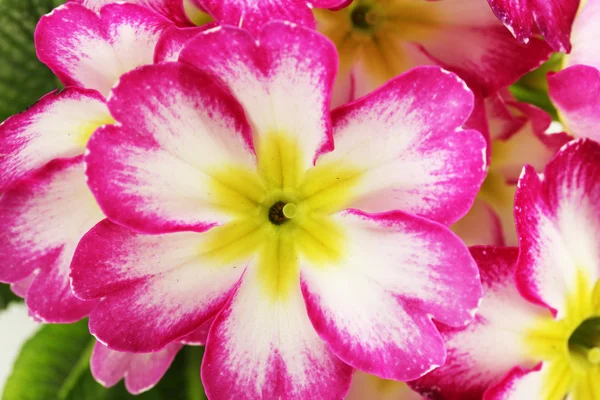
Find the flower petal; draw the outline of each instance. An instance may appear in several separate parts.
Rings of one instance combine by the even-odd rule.
[[[513,369],[498,383],[487,390],[484,395],[483,400],[496,400],[531,399],[540,399],[544,398],[544,372],[541,372],[543,364],[541,363],[529,370],[517,366]],[[557,398],[564,398],[564,395],[555,397]]]
[[[466,215],[452,226],[452,231],[458,235],[463,240],[467,246],[478,245],[492,245],[501,246],[505,244],[504,235],[500,218],[490,205],[481,199],[477,198],[472,207]]]
[[[483,180],[486,170],[485,140],[479,132],[459,129],[473,109],[473,94],[455,75],[442,70],[438,67],[421,67],[401,75],[370,95],[335,110],[332,115],[335,139],[335,150],[320,156],[316,166],[340,163],[348,164],[359,171],[357,184],[353,186],[353,197],[348,199],[348,206],[370,212],[382,212],[396,209],[426,217],[445,224],[451,224],[460,218],[468,211]]]
[[[247,174],[255,171],[255,157],[253,153],[249,127],[239,104],[208,76],[188,66],[177,63],[167,63],[143,67],[124,75],[113,91],[107,106],[120,126],[108,126],[97,131],[89,143],[86,159],[89,184],[106,216],[118,223],[146,233],[163,233],[184,230],[201,231],[232,218],[231,212],[215,201],[216,191],[228,191],[239,207],[245,204],[255,204],[243,193],[238,193],[233,185],[214,175],[219,171],[234,167]]]
[[[254,132],[254,144],[260,147],[261,139],[272,133],[283,134],[296,142],[302,159],[301,164],[304,169],[311,167],[317,148],[333,149],[329,111],[332,86],[337,66],[335,48],[327,39],[313,31],[289,24],[271,23],[261,31],[258,43],[245,31],[231,27],[224,27],[206,32],[195,37],[183,50],[180,60],[189,63],[202,70],[208,71],[224,82],[243,105]]]
[[[182,0],[120,0],[123,2],[140,5],[149,8],[173,22],[179,26],[190,26],[192,25],[185,13]],[[114,0],[69,0],[72,1],[77,2],[94,11],[99,12],[105,5],[118,2]]]
[[[547,41],[555,51],[569,52],[571,48],[570,39],[571,28],[579,6],[579,0],[488,0],[493,11],[518,40],[526,43],[537,34],[535,23]]]
[[[227,299],[242,273],[244,264],[232,264],[223,265],[201,256],[200,251],[205,236],[197,233],[177,233],[165,235],[144,235],[133,232],[105,220],[92,229],[81,241],[71,267],[72,288],[80,298],[103,298],[90,315],[90,332],[113,350],[136,352],[153,352],[161,349],[169,343],[191,333],[216,313]]]
[[[155,63],[173,61],[177,61],[181,52],[186,44],[195,36],[199,33],[216,26],[213,24],[207,24],[200,27],[178,28],[180,27],[172,26],[165,30],[158,41],[156,46],[154,59]]]
[[[590,285],[594,284],[600,276],[598,265],[600,250],[596,238],[600,237],[600,183],[597,178],[600,174],[600,145],[585,139],[580,139],[564,146],[546,168],[542,180],[531,166],[526,166],[519,181],[515,201],[515,219],[519,238],[520,252],[516,277],[519,288],[525,297],[533,302],[550,308],[561,318],[564,314],[568,295],[576,290],[582,290],[580,284],[582,279]],[[584,289],[591,291],[592,287]]]
[[[535,325],[537,319],[545,310],[531,304],[521,297],[514,283],[514,277],[518,252],[517,248],[479,246],[471,248],[471,253],[479,266],[484,292],[484,297],[474,322],[464,328],[458,329],[444,327],[440,329],[448,350],[448,357],[445,365],[410,384],[413,388],[434,398],[443,394],[443,398],[449,400],[470,400],[481,399],[484,392],[491,384],[496,383],[516,365],[533,365],[528,355],[528,348],[525,340],[527,329]]]
[[[571,53],[564,56],[564,63],[565,67],[581,64],[600,68],[600,52],[598,51],[597,40],[600,34],[597,22],[600,17],[600,3],[597,1],[590,0],[581,2],[583,7],[578,13],[572,28],[571,38],[573,45]]]
[[[600,133],[597,128],[600,123],[600,102],[598,95],[600,88],[600,70],[586,65],[575,65],[555,74],[548,76],[549,94],[553,102],[560,112],[561,119],[567,130],[576,137],[586,137],[595,140],[600,140]]]
[[[66,160],[55,160],[27,178],[12,186],[0,199],[0,241],[3,257],[0,266],[0,281],[13,283],[23,280],[32,274],[36,275],[27,291],[26,300],[30,310],[37,317],[46,321],[59,323],[75,321],[87,315],[94,303],[82,301],[73,296],[69,283],[69,266],[78,241],[102,216],[100,211],[86,185],[82,160],[78,158]]]
[[[111,350],[99,342],[96,342],[90,361],[90,367],[94,379],[106,387],[111,387],[117,384],[124,377],[126,389],[132,394],[139,394],[148,390],[155,386],[165,374],[177,354],[183,345],[179,343],[172,343],[168,345],[163,349],[154,353],[128,353]]]
[[[446,228],[439,224],[398,212],[374,215],[370,215],[354,210],[348,210],[335,217],[347,237],[346,256],[336,264],[316,265],[307,260],[301,260],[302,289],[310,319],[320,336],[329,344],[336,355],[357,369],[388,379],[413,380],[445,362],[445,350],[441,337],[430,318],[452,326],[464,326],[472,319],[481,297],[481,290],[476,265],[462,242]]]
[[[208,336],[209,330],[213,323],[214,319],[210,319],[205,322],[198,328],[194,331],[180,340],[180,342],[187,345],[202,346],[206,345]]]
[[[249,31],[254,35],[258,36],[263,26],[274,20],[284,20],[310,28],[314,28],[315,24],[314,17],[308,5],[308,1],[302,0],[290,0],[286,1],[274,0],[200,0],[199,2],[216,21],[222,25],[228,25],[237,26]],[[341,0],[335,1],[330,0],[325,2],[326,5],[334,4],[339,5],[345,2]]]
[[[131,4],[109,4],[102,8],[99,15],[77,3],[67,3],[40,19],[35,32],[35,41],[38,58],[54,72],[65,86],[76,86],[99,90],[105,97],[122,74],[139,66],[152,63],[156,43],[160,35],[171,23],[163,17],[144,7]]]
[[[202,367],[202,379],[209,399],[285,399],[292,398],[341,399],[349,388],[352,368],[340,361],[316,334],[307,317],[298,284],[294,285],[284,300],[271,300],[262,292],[260,272],[256,264],[251,263],[232,297],[216,318],[210,332]]]
[[[73,88],[68,88],[61,92],[53,92],[48,94],[27,110],[8,119],[0,125],[0,154],[5,155],[0,157],[0,193],[6,191],[10,185],[56,158],[66,158],[83,154],[87,141],[97,127],[112,121],[103,99],[96,91]]]

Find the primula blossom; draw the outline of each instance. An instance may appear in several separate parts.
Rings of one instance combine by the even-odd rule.
[[[444,393],[444,399],[477,399],[496,400],[519,400],[524,399],[561,400],[565,398],[576,400],[596,399],[600,393],[600,256],[597,239],[600,232],[600,182],[600,145],[584,138],[565,145],[540,176],[531,166],[526,166],[519,181],[515,201],[515,215],[520,248],[473,248],[472,252],[480,268],[484,292],[484,299],[474,322],[465,329],[442,328],[448,350],[448,360],[444,366],[415,382],[413,386],[425,393]]]
[[[54,71],[67,88],[62,91],[48,94],[26,111],[7,120],[0,127],[0,153],[11,155],[0,159],[0,194],[0,213],[3,223],[0,227],[0,243],[3,256],[0,266],[0,281],[18,285],[16,291],[26,297],[29,309],[36,317],[49,322],[72,322],[84,317],[93,306],[93,302],[84,302],[73,296],[69,283],[69,269],[72,257],[81,236],[104,217],[85,182],[83,156],[87,142],[98,126],[114,122],[106,106],[104,97],[122,73],[153,61],[155,47],[159,34],[173,24],[149,9],[133,4],[109,4],[100,9],[98,14],[78,4],[70,3],[56,9],[40,20],[36,30],[36,47],[39,58]]]
[[[512,83],[521,76],[539,65],[549,57],[551,50],[541,39],[533,39],[529,45],[524,45],[516,41],[494,15],[484,0],[443,0],[437,1],[415,0],[355,0],[351,5],[339,11],[327,10],[315,10],[319,31],[325,34],[335,43],[340,55],[340,71],[334,92],[334,104],[341,104],[368,93],[399,74],[419,65],[437,64],[459,74],[473,90],[487,96]]]
[[[575,21],[572,34],[573,50],[571,54],[565,56],[564,63],[566,69],[548,77],[549,94],[559,111],[562,122],[570,133],[575,136],[600,140],[600,133],[598,129],[600,122],[600,100],[598,94],[600,90],[600,52],[598,48],[598,39],[600,32],[600,26],[597,22],[600,18],[600,0],[587,0]]]
[[[117,124],[98,128],[88,145],[86,173],[89,185],[108,219],[98,224],[80,242],[71,268],[72,287],[79,298],[102,299],[90,314],[89,331],[114,351],[155,352],[191,332],[213,316],[202,368],[202,379],[209,398],[343,398],[354,367],[387,379],[406,380],[415,379],[445,362],[444,344],[432,320],[458,328],[470,322],[482,295],[477,268],[464,244],[446,227],[466,214],[485,175],[485,140],[478,131],[460,129],[473,109],[473,95],[459,78],[437,67],[424,67],[402,75],[370,95],[330,113],[330,100],[337,60],[334,46],[320,34],[295,25],[275,22],[266,26],[256,41],[248,32],[229,26],[203,32],[186,44],[179,61],[143,67],[124,75],[109,97],[108,107]]]

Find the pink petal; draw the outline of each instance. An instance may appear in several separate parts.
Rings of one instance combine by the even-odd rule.
[[[506,400],[529,399],[536,399],[543,398],[545,390],[544,389],[548,382],[543,381],[542,362],[531,369],[524,369],[520,367],[516,367],[509,372],[499,383],[489,388],[483,396],[483,400]]]
[[[192,24],[186,16],[183,6],[183,0],[122,0],[118,1],[114,0],[69,0],[71,1],[79,3],[92,10],[99,13],[104,5],[120,2],[135,4],[146,7],[165,17],[166,18],[179,26],[191,26]]]
[[[496,15],[514,35],[520,41],[527,42],[537,34],[537,27],[555,51],[569,52],[571,48],[570,39],[571,28],[579,6],[579,0],[488,0],[492,9]]]
[[[490,205],[477,197],[472,207],[466,215],[452,226],[452,231],[458,235],[463,240],[467,246],[478,245],[490,245],[503,246],[505,243],[504,235],[500,218]]]
[[[310,30],[288,24],[272,23],[261,30],[258,43],[245,31],[231,27],[224,27],[206,32],[197,36],[184,48],[180,59],[223,80],[243,106],[253,129],[255,144],[268,133],[283,132],[298,142],[304,168],[311,168],[317,148],[333,148],[329,110],[332,85],[335,76],[337,59],[334,47],[326,38]]]
[[[165,30],[165,31],[161,36],[156,46],[154,58],[155,63],[171,61],[177,61],[182,50],[189,41],[191,39],[199,33],[216,26],[213,24],[207,24],[200,27],[178,28],[180,27],[173,26]]]
[[[213,323],[214,319],[210,319],[205,322],[198,328],[194,331],[180,340],[181,343],[188,345],[202,346],[206,345],[208,336],[209,330]]]
[[[335,217],[348,240],[346,254],[338,265],[312,265],[307,261],[301,261],[302,289],[309,316],[317,332],[329,345],[335,354],[353,367],[386,379],[403,380],[415,379],[444,363],[446,354],[442,339],[430,318],[455,327],[463,326],[471,321],[481,297],[481,288],[475,263],[463,243],[445,227],[439,224],[398,212],[370,215],[354,210],[348,210]]]
[[[521,251],[518,262],[517,281],[520,290],[526,298],[536,303],[551,308],[560,319],[565,311],[567,295],[575,290],[580,272],[594,284],[599,277],[598,260],[600,256],[600,250],[597,239],[600,235],[600,180],[600,144],[581,138],[564,146],[546,168],[542,180],[531,166],[526,166],[519,181],[515,201],[515,218]]]
[[[176,62],[138,68],[122,77],[118,86],[113,91],[107,106],[119,124],[98,130],[90,141],[86,158],[88,182],[106,216],[118,223],[146,233],[162,233],[185,230],[203,231],[214,225],[232,219],[232,214],[214,202],[212,170],[225,166],[236,166],[249,171],[255,171],[255,157],[253,153],[249,127],[239,104],[211,78],[188,66]]]
[[[573,25],[571,39],[573,46],[571,53],[564,56],[564,65],[567,67],[579,64],[583,64],[595,67],[600,69],[600,51],[598,50],[597,41],[600,33],[599,26],[597,22],[600,17],[600,2],[592,0],[581,1],[582,6]]]
[[[103,217],[85,183],[81,157],[73,159],[52,161],[34,174],[14,185],[0,197],[0,218],[3,222],[0,226],[0,252],[3,256],[0,266],[0,280],[4,282],[15,283],[36,274],[27,291],[26,300],[30,310],[37,318],[50,322],[61,323],[77,321],[86,315],[95,303],[82,301],[73,296],[69,283],[69,268],[76,245],[83,234]]]
[[[295,285],[285,300],[279,301],[267,298],[262,290],[257,265],[250,265],[240,284],[224,308],[217,316],[210,332],[202,367],[202,379],[208,397],[213,400],[228,399],[341,399],[348,390],[353,369],[337,358],[315,332],[308,319],[300,291]]]
[[[421,67],[401,75],[373,93],[355,102],[334,110],[332,115],[335,139],[335,151],[320,156],[317,165],[341,161],[362,171],[358,185],[354,189],[353,197],[348,200],[348,206],[370,212],[382,212],[396,209],[426,217],[445,224],[451,224],[460,218],[468,211],[483,180],[486,170],[485,140],[479,132],[459,129],[473,109],[473,95],[459,78],[437,67]]]
[[[90,315],[90,332],[113,350],[136,352],[153,352],[191,333],[221,309],[242,274],[244,264],[218,265],[215,261],[198,256],[198,248],[204,244],[204,235],[195,233],[177,233],[166,235],[144,235],[131,231],[105,220],[92,229],[81,241],[71,267],[72,288],[79,297],[88,299],[97,298],[102,300]]]
[[[99,90],[105,97],[123,73],[153,62],[155,45],[160,35],[171,23],[163,17],[144,7],[131,4],[109,4],[102,8],[99,15],[75,3],[71,2],[57,8],[49,14],[41,18],[35,31],[35,40],[38,58],[54,72],[65,86],[76,86]]]
[[[99,342],[96,342],[91,358],[90,363],[91,371],[94,378],[105,387],[111,387],[115,385],[123,378],[125,379],[125,385],[128,391],[133,394],[139,394],[148,390],[155,386],[167,371],[175,357],[183,345],[178,343],[172,343],[168,345],[163,349],[154,353],[128,353],[111,350]]]
[[[600,140],[600,133],[597,128],[600,123],[600,100],[598,96],[600,89],[600,70],[586,65],[575,65],[555,74],[548,76],[549,92],[550,97],[560,113],[562,121],[569,132],[578,137],[586,137],[595,140]]]
[[[77,156],[83,154],[87,140],[97,126],[110,121],[110,115],[101,96],[96,91],[72,88],[68,88],[61,92],[53,92],[46,95],[26,111],[11,117],[0,125],[0,154],[5,155],[0,157],[0,192],[6,191],[10,185],[56,158]]]
[[[484,291],[484,296],[474,322],[465,328],[457,329],[445,327],[441,329],[448,351],[446,364],[418,380],[410,383],[413,388],[433,398],[441,396],[447,400],[479,400],[490,385],[499,381],[516,365],[534,365],[528,354],[529,349],[526,343],[526,331],[534,325],[545,310],[531,304],[521,297],[514,283],[514,278],[518,249],[514,248],[478,246],[470,249],[479,267]]]
[[[314,28],[315,24],[314,17],[308,5],[308,1],[302,0],[200,0],[199,2],[216,21],[222,25],[230,25],[237,26],[249,31],[254,35],[258,36],[263,26],[274,20],[284,20],[310,28]],[[328,6],[332,5],[336,6],[345,3],[346,0],[326,0],[321,2]]]

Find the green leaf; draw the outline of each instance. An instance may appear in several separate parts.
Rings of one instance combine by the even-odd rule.
[[[72,325],[47,325],[41,328],[36,335],[26,342],[14,365],[12,374],[7,381],[1,400],[134,400],[206,400],[200,377],[200,366],[203,354],[203,347],[185,347],[178,355],[166,375],[155,388],[138,396],[133,396],[126,391],[123,382],[110,389],[104,388],[93,379],[89,367],[89,361],[95,340],[88,332],[87,321],[84,320]]]
[[[10,288],[10,285],[4,284],[0,284],[0,310],[3,310],[7,308],[10,303],[23,301],[24,300],[20,298],[13,293]]]
[[[65,1],[63,0],[0,0],[0,122],[11,115],[22,111],[38,100],[42,96],[60,86],[59,82],[50,70],[37,59],[34,44],[34,33],[35,27],[40,17]]]

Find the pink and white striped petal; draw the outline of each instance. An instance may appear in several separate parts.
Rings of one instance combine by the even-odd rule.
[[[56,158],[65,158],[77,156],[83,154],[87,141],[98,126],[111,122],[111,118],[102,96],[95,91],[75,88],[68,88],[61,92],[52,92],[43,97],[29,109],[6,120],[0,126],[0,162],[0,193],[4,192],[14,183]]]
[[[69,2],[41,18],[35,31],[35,41],[38,58],[54,72],[65,86],[75,86],[98,90],[102,95],[107,96],[111,88],[125,72],[153,62],[155,47],[161,33],[172,24],[166,19],[147,8],[132,4],[109,4],[103,7],[98,14],[78,4]]]
[[[573,22],[577,13],[580,1],[576,0],[488,0],[492,10],[518,40],[526,43],[533,39],[539,30],[554,50],[568,53],[571,49],[570,35]]]
[[[97,225],[81,240],[71,267],[71,278],[73,290],[82,299],[102,299],[90,315],[90,332],[113,350],[133,352],[151,352],[160,350],[169,343],[190,334],[217,313],[228,298],[245,267],[244,263],[223,265],[214,260],[199,256],[199,250],[205,243],[205,235],[189,232],[164,235],[145,235],[134,232],[105,220]]]
[[[334,264],[316,265],[307,260],[300,260],[302,289],[309,317],[321,338],[327,342],[334,353],[344,361],[356,368],[383,378],[406,381],[415,379],[445,363],[446,353],[442,339],[431,319],[456,327],[462,327],[472,320],[481,298],[481,286],[476,265],[463,243],[443,225],[399,212],[371,215],[355,210],[346,210],[334,217],[348,240],[343,258]]]
[[[457,329],[446,327],[439,327],[449,352],[446,364],[416,381],[410,383],[411,387],[432,398],[442,397],[448,400],[479,400],[490,385],[498,382],[516,365],[532,366],[535,361],[531,360],[528,355],[529,350],[525,338],[527,330],[535,324],[540,315],[547,311],[531,304],[521,297],[514,283],[514,276],[518,254],[518,248],[508,247],[477,246],[470,249],[479,267],[484,291],[484,296],[474,321],[465,328]]]
[[[316,165],[341,162],[359,170],[360,179],[347,206],[370,212],[382,212],[396,209],[428,218],[446,224],[451,224],[459,219],[469,210],[486,173],[486,143],[484,137],[477,131],[461,129],[473,109],[473,94],[457,76],[438,67],[419,67],[398,77],[368,96],[333,111],[332,116],[335,140],[335,150],[320,156]]]
[[[216,21],[223,25],[232,25],[246,30],[258,37],[264,25],[274,20],[282,20],[301,25],[311,28],[315,28],[315,21],[307,0],[199,0],[199,2]],[[326,5],[340,5],[346,1],[325,0],[320,2]]]
[[[100,12],[103,6],[114,3],[123,3],[136,4],[150,9],[163,16],[179,26],[193,26],[186,15],[183,5],[183,0],[102,0],[69,0],[78,3],[96,12]]]
[[[600,121],[600,100],[598,96],[600,89],[600,72],[597,68],[585,65],[575,65],[548,77],[549,94],[553,102],[559,111],[561,119],[567,130],[574,136],[588,138],[599,141],[600,135],[598,128]]]
[[[538,175],[531,166],[526,166],[519,181],[515,198],[515,218],[521,251],[519,258],[516,278],[519,289],[528,300],[550,308],[559,320],[564,315],[568,294],[581,289],[581,277],[592,286],[600,276],[598,261],[600,254],[600,248],[596,238],[600,236],[600,151],[600,145],[590,140],[579,139],[564,146],[546,168],[542,176]],[[594,287],[584,288],[591,291]]]
[[[200,69],[211,73],[226,84],[241,103],[253,128],[254,142],[259,147],[260,140],[268,134],[284,133],[298,144],[304,168],[311,168],[317,149],[333,149],[329,111],[332,86],[337,67],[336,49],[326,38],[315,32],[301,27],[282,23],[269,23],[261,32],[257,42],[245,31],[231,27],[223,27],[200,34],[190,41],[181,54],[180,60],[191,64]]]
[[[147,233],[162,233],[185,230],[201,231],[233,218],[230,211],[214,201],[214,191],[225,190],[213,176],[215,170],[220,171],[224,168],[235,167],[247,172],[255,170],[255,161],[249,127],[239,104],[210,77],[188,66],[176,63],[142,67],[123,76],[111,95],[108,106],[118,124],[99,129],[89,143],[86,158],[88,183],[107,217],[120,224]]]
[[[161,350],[153,353],[128,353],[111,350],[101,343],[96,341],[92,354],[90,362],[91,372],[95,380],[107,388],[115,385],[122,379],[124,379],[126,387],[129,393],[136,395],[151,389],[157,384],[167,371],[175,357],[183,345],[179,343],[171,343]]]
[[[81,301],[72,294],[69,283],[69,268],[74,251],[81,237],[98,221],[102,219],[102,215],[85,183],[83,163],[80,156],[73,159],[53,161],[33,174],[14,185],[0,197],[0,217],[3,222],[0,226],[0,251],[3,255],[0,265],[0,280],[9,283],[16,283],[34,275],[26,294],[26,301],[31,312],[38,318],[48,322],[58,323],[73,322],[87,315],[94,303]]]
[[[231,298],[216,318],[210,332],[202,367],[202,380],[208,397],[213,400],[240,399],[341,399],[347,393],[353,369],[337,358],[326,344],[317,336],[307,316],[299,285],[294,285],[284,300],[267,301],[262,288],[257,264],[251,264]]]

